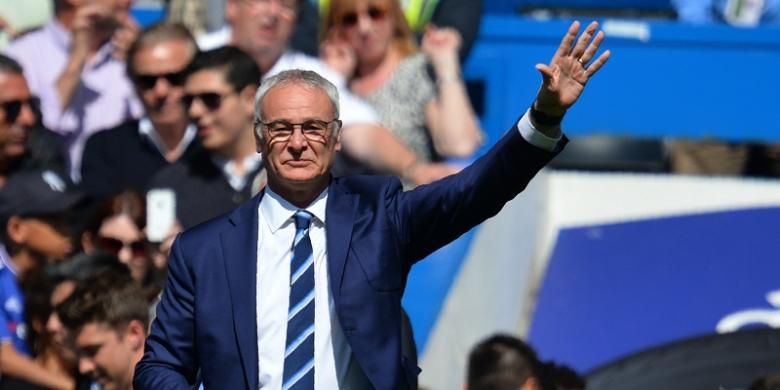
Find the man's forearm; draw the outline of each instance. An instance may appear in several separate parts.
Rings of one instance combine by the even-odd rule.
[[[65,68],[56,81],[55,85],[60,106],[60,111],[64,111],[69,106],[77,88],[78,88],[81,82],[81,75],[86,59],[86,55],[78,52],[74,52],[70,56]]]
[[[406,171],[416,163],[416,157],[410,149],[388,129],[377,125],[367,124],[349,126],[342,130],[341,141],[346,150],[352,157],[374,169],[390,173],[402,177]]]

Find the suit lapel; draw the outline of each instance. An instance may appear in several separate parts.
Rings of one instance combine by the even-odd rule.
[[[340,296],[340,289],[344,268],[352,233],[354,217],[358,206],[358,195],[348,193],[334,180],[330,185],[326,213],[327,226],[326,232],[328,271],[331,290],[335,302],[339,302]]]
[[[262,196],[262,192],[250,202],[246,202],[234,211],[229,218],[235,228],[222,233],[220,237],[231,299],[234,327],[246,381],[251,389],[257,388],[258,380],[258,368],[256,314],[256,289],[258,224],[258,206]]]

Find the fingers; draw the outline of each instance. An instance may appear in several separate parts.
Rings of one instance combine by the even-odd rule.
[[[545,82],[554,77],[553,69],[547,65],[543,64],[536,64],[535,68],[540,72],[545,80]]]
[[[592,59],[599,47],[604,38],[604,34],[603,31],[599,31],[596,36],[584,52],[579,58],[581,63],[584,65],[588,63]]]
[[[592,21],[586,28],[579,38],[571,53],[571,56],[578,59],[584,54],[586,48],[590,42],[593,35],[598,27],[598,23],[596,21]]]
[[[586,69],[586,73],[588,77],[592,77],[607,61],[611,57],[611,52],[608,50],[603,53]]]
[[[560,44],[553,57],[553,64],[559,58],[568,55],[571,49],[573,43],[575,39],[580,26],[579,21],[574,21],[570,26],[567,32],[563,38]]]

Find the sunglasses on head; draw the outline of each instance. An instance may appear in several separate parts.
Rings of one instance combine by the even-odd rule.
[[[0,102],[0,107],[3,111],[5,115],[4,121],[7,123],[15,123],[21,113],[22,108],[26,105],[32,110],[37,113],[39,109],[39,101],[36,97],[32,97],[25,99],[19,99]]]
[[[182,98],[182,103],[187,111],[189,110],[195,100],[200,101],[209,111],[214,111],[220,108],[223,99],[227,94],[224,95],[216,92],[204,92],[206,93],[192,94],[185,94]]]
[[[378,21],[384,19],[387,13],[387,10],[381,7],[374,5],[372,5],[367,8],[366,12],[365,12],[372,21]],[[347,27],[352,27],[357,25],[359,19],[359,15],[357,11],[352,11],[343,15],[341,22],[342,26]]]
[[[134,76],[133,79],[139,89],[146,90],[154,88],[159,79],[165,79],[167,83],[173,86],[182,86],[186,79],[186,72],[183,70],[178,72],[152,75],[152,74],[143,75],[139,74]]]
[[[98,237],[98,247],[111,255],[118,256],[120,251],[126,247],[130,248],[133,257],[142,257],[146,255],[147,248],[147,244],[145,240],[139,240],[128,243],[124,243],[123,241],[113,238],[105,237]]]

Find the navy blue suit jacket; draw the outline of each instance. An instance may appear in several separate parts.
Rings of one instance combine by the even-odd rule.
[[[555,154],[527,144],[514,126],[490,152],[459,173],[404,193],[396,178],[355,176],[333,179],[329,188],[326,219],[328,275],[338,318],[356,360],[376,389],[406,389],[420,370],[402,357],[400,332],[402,296],[410,266],[498,212],[504,204],[523,190],[532,178]],[[206,389],[258,389],[258,369],[256,322],[256,288],[258,221],[258,206],[261,194],[229,213],[185,232],[174,243],[169,263],[168,281],[147,341],[145,355],[136,368],[135,389],[188,389],[200,368]]]

